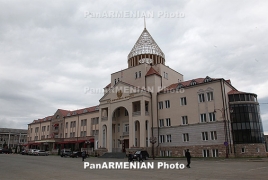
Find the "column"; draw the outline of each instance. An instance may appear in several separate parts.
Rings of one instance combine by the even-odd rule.
[[[107,137],[106,135],[107,139],[107,147],[106,147],[108,151],[108,152],[112,152],[112,140],[113,142],[112,137],[112,118],[111,109],[109,106],[108,111],[108,115],[107,130]]]

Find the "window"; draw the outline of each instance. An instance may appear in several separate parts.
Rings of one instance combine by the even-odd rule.
[[[138,73],[136,71],[135,73],[135,77],[137,80],[138,76]]]
[[[188,124],[188,120],[187,116],[182,116],[182,123],[183,125],[187,125]]]
[[[163,157],[165,156],[165,151],[160,151],[160,156]]]
[[[121,80],[118,78],[117,81],[118,82]]]
[[[218,149],[212,149],[212,157],[218,157]]]
[[[164,125],[164,119],[159,119],[159,127],[163,127]]]
[[[202,140],[204,141],[208,140],[208,132],[202,132]]]
[[[50,126],[48,124],[47,127],[47,131],[49,131]]]
[[[211,136],[211,140],[217,140],[217,135],[216,131],[212,131],[210,132]]]
[[[141,78],[141,71],[139,71],[139,78]]]
[[[256,152],[259,153],[260,152],[259,148],[256,148]]]
[[[125,124],[124,132],[129,132],[129,124]]]
[[[114,80],[114,84],[118,83],[117,82],[115,78]]]
[[[136,139],[135,137],[135,147],[137,147],[138,141],[137,137]]]
[[[118,132],[120,132],[120,124],[118,124]]]
[[[170,134],[166,136],[167,138],[167,142],[171,142],[171,134]]]
[[[197,84],[196,81],[192,81],[190,84],[192,87],[192,85],[196,85]]]
[[[189,140],[189,134],[188,133],[184,133],[183,136],[183,142],[188,142]]]
[[[243,153],[245,153],[245,148],[242,148],[241,151]]]
[[[65,138],[67,138],[67,133],[65,133]]]
[[[87,126],[87,119],[83,119],[85,120],[81,120],[81,126]]]
[[[198,95],[199,99],[199,102],[205,102],[205,98],[203,93]]]
[[[145,130],[148,130],[148,121],[146,121],[145,124]]]
[[[208,92],[207,95],[207,99],[208,101],[212,101],[213,99],[213,92]]]
[[[166,118],[166,126],[171,126],[171,123],[170,118]]]
[[[209,151],[210,150],[207,149],[203,150],[203,157],[209,157]]]
[[[164,143],[165,142],[165,138],[164,135],[160,135],[159,138],[159,143]]]
[[[202,114],[200,114],[200,121],[201,123],[206,122],[206,114],[204,113]]]
[[[163,101],[159,102],[158,106],[159,104],[159,109],[163,109],[163,102],[161,102]]]
[[[214,112],[210,112],[209,115],[209,120],[210,122],[215,121],[215,113]]]
[[[166,100],[165,103],[166,108],[170,108],[170,101],[168,100]]]
[[[181,100],[181,106],[186,105],[187,105],[186,97],[183,97],[179,100]]]
[[[128,116],[128,112],[125,108],[125,116]]]
[[[67,121],[65,127],[68,128],[68,123]]]
[[[171,156],[171,152],[173,151],[168,151],[170,150],[166,151],[166,156],[169,157]]]

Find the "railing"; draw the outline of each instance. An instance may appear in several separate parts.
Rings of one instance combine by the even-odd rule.
[[[107,121],[108,119],[108,117],[101,117],[102,122],[103,121]]]
[[[133,112],[132,115],[133,116],[140,116],[141,115],[141,111],[135,111],[137,112]]]
[[[128,136],[129,134],[129,132],[123,132],[123,136]]]

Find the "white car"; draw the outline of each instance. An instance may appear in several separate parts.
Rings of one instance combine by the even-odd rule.
[[[34,152],[38,150],[36,149],[29,149],[28,154],[29,155],[34,155]]]
[[[46,151],[42,150],[36,150],[35,152],[34,150],[34,155],[39,156],[48,156],[48,153]]]

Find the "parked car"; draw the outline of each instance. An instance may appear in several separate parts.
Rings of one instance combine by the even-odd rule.
[[[35,152],[34,150],[34,155],[39,156],[48,156],[48,153],[46,151],[42,150],[36,150]]]
[[[61,157],[66,157],[70,156],[72,152],[69,150],[64,149],[62,150],[61,151]]]
[[[0,151],[1,155],[2,153],[5,154],[9,154],[13,152],[9,149],[1,149]]]
[[[134,159],[138,160],[140,156],[141,153],[142,155],[142,159],[147,160],[145,159],[149,158],[149,155],[147,151],[136,151],[133,156],[133,160]]]
[[[22,152],[21,150],[21,155],[28,155],[28,150],[23,150]]]
[[[82,152],[80,151],[75,151],[71,153],[70,156],[70,157],[74,158],[75,156],[77,158],[82,156]]]
[[[34,152],[38,150],[36,149],[29,149],[28,154],[29,155],[34,155]]]

